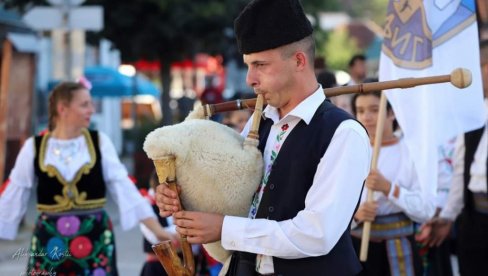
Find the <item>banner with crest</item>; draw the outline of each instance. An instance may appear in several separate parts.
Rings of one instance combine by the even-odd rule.
[[[391,90],[386,93],[401,127],[405,140],[414,159],[425,196],[431,198],[436,195],[438,166],[438,147],[458,135],[482,126],[486,119],[481,74],[475,0],[390,0],[388,5],[382,50],[380,58],[379,79],[383,81],[408,77],[421,77],[450,74],[453,69],[460,67],[469,69],[472,74],[472,83],[470,87],[461,90],[448,83],[422,86],[404,90]]]

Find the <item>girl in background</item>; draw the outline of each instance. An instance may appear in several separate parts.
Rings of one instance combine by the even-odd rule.
[[[396,123],[393,111],[388,104],[387,112],[382,139],[382,143],[377,166],[378,170],[372,170],[366,180],[359,207],[354,216],[352,231],[354,245],[359,255],[359,253],[363,222],[367,221],[372,222],[369,246],[368,260],[363,264],[363,270],[360,275],[422,275],[422,265],[414,239],[414,221],[421,223],[431,218],[434,212],[433,204],[423,199],[412,160],[403,139],[398,137],[394,134]],[[355,94],[352,100],[353,113],[368,131],[372,146],[375,138],[381,92]],[[366,196],[368,188],[375,192],[373,202],[366,202]]]

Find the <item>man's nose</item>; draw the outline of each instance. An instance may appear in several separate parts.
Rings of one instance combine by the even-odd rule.
[[[247,85],[254,88],[258,83],[256,76],[256,75],[252,69],[248,69],[248,71],[246,77],[246,81]]]

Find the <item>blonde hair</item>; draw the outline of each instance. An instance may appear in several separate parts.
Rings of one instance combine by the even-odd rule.
[[[76,82],[72,82],[66,81],[67,82],[62,82],[55,87],[50,93],[48,99],[48,128],[51,132],[56,126],[55,118],[59,115],[57,111],[57,104],[62,101],[65,104],[69,104],[72,100],[74,96],[75,92],[81,89],[86,89],[84,85],[80,83]]]

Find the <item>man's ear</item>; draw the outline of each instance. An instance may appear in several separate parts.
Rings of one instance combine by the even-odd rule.
[[[304,52],[299,51],[295,53],[295,55],[296,67],[298,71],[302,71],[307,65],[307,61],[308,63],[306,56]]]

